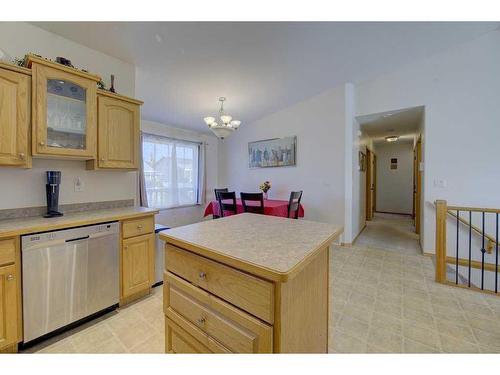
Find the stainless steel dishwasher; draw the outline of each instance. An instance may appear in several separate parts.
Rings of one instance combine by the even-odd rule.
[[[22,272],[24,344],[117,304],[119,300],[119,223],[114,222],[22,236]]]

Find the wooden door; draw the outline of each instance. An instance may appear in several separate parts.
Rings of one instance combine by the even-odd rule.
[[[123,100],[102,96],[98,96],[98,168],[126,169],[138,169],[139,138],[140,124],[140,106]]]
[[[14,166],[27,168],[31,168],[31,153],[29,149],[30,102],[31,79],[28,75],[15,72],[0,68],[0,165],[5,166]]]
[[[32,69],[33,77],[32,81],[33,99],[32,129],[33,155],[63,157],[82,159],[95,159],[97,152],[97,124],[96,120],[97,106],[96,82],[92,80],[72,73],[36,63],[32,63]],[[76,96],[80,92],[80,99],[71,98],[72,93]],[[82,143],[74,146],[75,139]],[[81,124],[80,128],[73,127],[76,124]],[[55,94],[51,91],[57,92],[57,88],[61,94]],[[57,82],[61,83],[59,88]]]
[[[375,201],[375,155],[371,150],[367,149],[367,157],[366,180],[366,220],[372,220],[374,213],[374,209],[376,204]]]
[[[0,349],[17,343],[18,333],[18,311],[16,269],[15,265],[6,266],[0,267]]]
[[[127,297],[136,293],[149,289],[153,283],[154,275],[154,243],[155,239],[154,234],[148,234],[123,240],[122,247],[122,298]]]
[[[415,229],[416,233],[420,235],[421,229],[421,188],[422,190],[421,184],[422,174],[420,170],[420,166],[422,159],[422,146],[421,139],[420,136],[415,146],[414,155],[414,209]]]

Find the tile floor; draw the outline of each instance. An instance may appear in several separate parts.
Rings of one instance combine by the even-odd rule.
[[[108,354],[117,353],[164,353],[164,321],[162,309],[162,287],[155,287],[151,295],[90,322],[32,347],[22,352],[29,353],[104,353]]]
[[[367,225],[356,241],[357,246],[397,251],[398,253],[416,255],[421,255],[421,248],[414,227],[412,218],[410,216],[389,214],[376,213],[373,220],[367,221]]]
[[[432,258],[420,254],[414,246],[415,236],[411,237],[411,221],[401,218],[377,216],[368,226],[353,247],[348,248],[337,246],[333,247],[330,266],[331,278],[330,353],[500,353],[500,298],[454,287],[441,285],[434,282],[434,268]],[[49,353],[164,353],[164,323],[162,309],[162,288],[155,288],[152,295],[92,322],[31,348],[26,352]]]

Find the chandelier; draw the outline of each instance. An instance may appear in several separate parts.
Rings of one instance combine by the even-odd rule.
[[[209,128],[218,138],[223,139],[228,137],[235,130],[241,125],[241,121],[237,120],[233,120],[232,116],[224,113],[223,105],[226,98],[224,97],[219,97],[220,104],[220,108],[218,116],[220,120],[220,123],[216,122],[216,118],[210,116],[203,119]]]

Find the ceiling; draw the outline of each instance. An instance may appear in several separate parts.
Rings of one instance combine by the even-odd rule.
[[[500,23],[454,22],[403,23],[351,22],[270,22],[263,23],[177,22],[35,22],[37,26],[137,66],[136,97],[146,102],[141,111],[144,119],[201,131],[208,131],[202,117],[217,114],[219,96],[228,97],[224,107],[233,117],[242,121],[242,126],[269,114],[343,83],[362,81],[475,38],[498,27]]]
[[[421,127],[421,122],[424,111],[424,107],[417,107],[409,108],[362,116],[356,118],[360,125],[361,130],[372,139],[375,143],[380,142],[385,142],[385,137],[395,135],[400,137],[398,141],[413,141],[414,137],[419,131]]]

